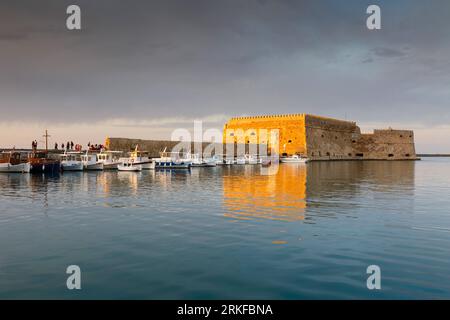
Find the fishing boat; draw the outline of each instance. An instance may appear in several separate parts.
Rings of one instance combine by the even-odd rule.
[[[247,164],[258,164],[258,160],[257,156],[253,155],[246,154],[244,157],[246,165]]]
[[[300,155],[295,154],[290,156],[285,157],[281,157],[280,160],[283,163],[307,163],[309,159]]]
[[[98,162],[103,163],[103,169],[106,170],[116,170],[118,169],[118,165],[122,163],[120,160],[119,155],[123,152],[119,151],[102,151],[97,155],[98,161]]]
[[[191,158],[191,166],[194,167],[215,167],[217,164],[215,159],[213,158],[201,158],[198,154],[194,154]]]
[[[22,153],[13,151],[8,152],[4,152],[0,153],[0,172],[13,173],[26,173],[30,172],[30,163],[26,162],[26,160],[22,157]]]
[[[140,164],[136,164],[130,161],[131,162],[124,162],[117,165],[117,169],[120,171],[135,172],[139,172],[143,170],[143,166]]]
[[[78,152],[66,152],[60,156],[61,158],[61,170],[64,171],[83,171],[83,167],[84,167],[83,163],[81,160],[81,154]]]
[[[143,170],[150,170],[155,169],[156,166],[155,161],[149,158],[148,154],[149,153],[144,151],[140,151],[138,146],[137,144],[134,151],[130,153],[128,158],[121,158],[119,159],[121,163],[123,163],[130,162],[135,164],[136,165],[141,165]]]
[[[244,157],[237,157],[235,163],[238,165],[245,165],[246,163],[246,158]]]
[[[86,150],[86,154],[81,156],[81,160],[83,164],[83,169],[89,171],[96,171],[103,170],[104,166],[104,164],[103,163],[98,161],[97,154],[91,154],[87,151]]]
[[[155,163],[156,168],[173,169],[188,169],[191,167],[192,161],[190,158],[186,157],[182,157],[178,154],[180,153],[172,152],[166,152],[166,148],[165,147],[164,151],[160,152],[160,158],[154,158],[153,160]]]
[[[30,165],[30,173],[59,173],[61,169],[60,161],[50,158],[47,151],[33,151],[29,156],[28,161]]]

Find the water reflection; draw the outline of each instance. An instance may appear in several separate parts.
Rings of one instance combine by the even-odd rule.
[[[373,201],[386,194],[407,196],[409,200],[414,193],[414,174],[416,162],[410,161],[371,161],[367,162],[347,161],[339,161],[335,162],[313,162],[306,165],[302,164],[280,164],[278,174],[271,176],[260,176],[258,167],[250,166],[228,168],[228,174],[223,175],[224,203],[227,211],[226,216],[241,219],[261,218],[287,221],[310,220],[312,215],[317,216],[323,215],[333,216],[342,209],[342,213],[350,207],[360,205],[352,202],[351,198],[360,195],[373,194]],[[410,199],[409,203],[402,203],[404,210],[412,209],[413,203]],[[321,213],[320,208],[328,208]]]
[[[305,165],[292,164],[290,165],[280,166],[280,169],[276,175],[265,176],[259,174],[260,167],[253,166],[233,167],[229,168],[229,174],[224,174],[223,178],[224,200],[224,204],[227,210],[226,216],[239,219],[261,218],[292,221],[299,220],[303,220],[306,207],[306,192],[307,170]]]

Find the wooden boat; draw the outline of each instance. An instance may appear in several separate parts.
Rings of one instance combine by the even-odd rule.
[[[64,154],[60,156],[61,158],[61,170],[64,171],[83,171],[84,166],[82,161],[81,160],[81,154],[78,152],[65,152]]]
[[[81,160],[83,163],[83,168],[84,170],[93,171],[93,170],[96,171],[103,170],[104,166],[104,164],[103,163],[98,161],[97,156],[97,154],[89,154],[87,150],[86,154],[81,156]]]
[[[134,163],[130,161],[131,162],[125,162],[118,164],[117,168],[119,171],[138,172],[142,171],[143,169],[142,165],[140,164],[134,164]]]
[[[0,172],[9,173],[26,173],[30,172],[30,163],[26,162],[28,161],[22,157],[22,153],[14,151],[4,152],[0,153]]]
[[[49,158],[49,155],[47,151],[33,151],[29,156],[28,160],[30,165],[30,173],[59,173],[61,169],[60,161],[53,159]]]
[[[303,157],[300,155],[295,154],[288,157],[281,157],[280,160],[283,163],[307,163],[309,158]]]

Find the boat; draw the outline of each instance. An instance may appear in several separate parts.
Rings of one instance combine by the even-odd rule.
[[[98,161],[97,154],[91,154],[87,151],[86,150],[86,154],[81,156],[81,160],[83,164],[83,169],[89,171],[94,171],[103,170],[104,166],[104,164],[103,163]]]
[[[139,172],[143,170],[143,166],[140,164],[136,164],[130,161],[126,162],[124,162],[117,165],[117,169],[120,171],[135,172]]]
[[[213,158],[201,158],[198,154],[194,154],[191,158],[191,166],[194,167],[215,167],[217,164],[215,159]]]
[[[83,171],[83,163],[81,160],[81,154],[78,152],[65,152],[64,154],[60,155],[61,159],[61,170],[64,171]]]
[[[270,159],[266,159],[262,160],[261,165],[262,163],[262,167],[269,167],[272,163]]]
[[[192,161],[189,156],[189,158],[184,156],[184,158],[179,155],[179,153],[173,152],[166,152],[166,148],[165,147],[164,151],[160,152],[160,157],[158,158],[154,158],[153,161],[155,162],[155,166],[156,168],[171,169],[188,169],[191,167]]]
[[[0,153],[0,172],[13,173],[26,173],[30,172],[31,167],[29,163],[25,161],[27,160],[22,157],[22,153],[14,151],[4,152]]]
[[[143,170],[150,170],[155,169],[156,165],[154,161],[148,157],[148,152],[138,150],[140,146],[136,145],[135,150],[129,154],[129,157],[125,158],[121,158],[118,160],[122,163],[131,162],[135,164],[136,165],[141,165]]]
[[[258,160],[257,156],[253,155],[246,154],[244,157],[245,161],[245,163],[250,164],[258,164]]]
[[[282,163],[307,163],[309,159],[300,155],[295,154],[293,155],[279,158]]]
[[[246,163],[246,158],[244,157],[237,157],[235,163],[239,165],[245,165]]]
[[[53,159],[49,157],[48,151],[33,151],[29,156],[28,161],[30,165],[30,173],[59,173],[61,169],[60,161]]]
[[[119,157],[117,156],[123,152],[119,151],[101,151],[97,156],[98,162],[103,163],[103,169],[106,170],[116,170],[118,169],[118,165],[122,163]]]

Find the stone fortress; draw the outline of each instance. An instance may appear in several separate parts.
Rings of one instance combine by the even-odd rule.
[[[259,137],[260,129],[279,129],[279,155],[287,155],[300,154],[306,156],[312,160],[417,160],[416,156],[413,131],[407,130],[380,129],[368,134],[362,132],[355,122],[346,121],[306,114],[288,114],[286,115],[256,116],[231,118],[224,126],[224,142],[242,143],[249,144],[258,143],[267,144],[270,151],[271,140],[267,136]],[[244,140],[234,132],[240,129],[244,131]]]

